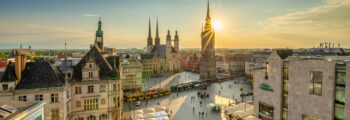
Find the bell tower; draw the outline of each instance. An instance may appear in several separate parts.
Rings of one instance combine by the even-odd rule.
[[[96,32],[95,43],[96,44],[97,44],[99,48],[103,51],[104,49],[103,36],[103,32],[101,27],[102,27],[101,17],[100,16],[98,23],[98,28]]]

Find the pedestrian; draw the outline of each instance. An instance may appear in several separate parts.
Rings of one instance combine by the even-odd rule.
[[[195,108],[193,106],[193,111],[195,111]]]
[[[204,112],[202,112],[202,116],[204,116]]]
[[[173,95],[173,100],[174,98],[174,93]]]
[[[179,95],[177,92],[177,97]]]
[[[199,112],[199,118],[201,113],[202,112]]]
[[[206,115],[207,118],[207,113],[205,113]]]

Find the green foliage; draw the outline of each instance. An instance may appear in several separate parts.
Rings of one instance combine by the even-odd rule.
[[[9,51],[0,51],[0,59],[4,59],[7,58],[10,53]]]
[[[242,92],[244,88],[242,87],[244,86],[240,86],[240,91]]]

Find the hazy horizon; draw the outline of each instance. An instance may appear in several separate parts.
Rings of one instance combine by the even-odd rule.
[[[161,43],[165,43],[166,31],[169,29],[173,38],[175,30],[179,30],[180,44],[180,48],[200,48],[200,38],[201,26],[205,19],[207,0],[173,0],[169,1],[159,0],[146,0],[122,1],[118,0],[96,1],[91,0],[85,1],[78,0],[74,1],[70,1],[62,0],[58,1],[24,0],[16,0],[12,1],[0,1],[0,43],[0,49],[4,49],[19,48],[20,44],[26,49],[30,43],[33,49],[64,49],[64,42],[68,41],[68,49],[87,49],[94,41],[95,32],[97,28],[98,16],[102,16],[102,29],[104,33],[105,46],[121,49],[126,48],[143,48],[146,44],[148,25],[148,18],[151,17],[152,31],[152,37],[155,38],[155,26],[157,15],[159,20]],[[213,21],[221,22],[223,28],[216,31],[216,48],[231,48],[235,49],[246,48],[311,48],[318,45],[321,42],[334,42],[336,47],[339,42],[344,47],[350,47],[350,14],[346,13],[350,10],[349,0],[281,0],[277,1],[273,0],[255,1],[233,0],[210,0],[212,17]]]

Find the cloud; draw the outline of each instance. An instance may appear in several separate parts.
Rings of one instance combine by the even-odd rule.
[[[348,42],[350,30],[350,14],[347,12],[350,11],[350,7],[349,0],[325,0],[324,5],[319,6],[311,8],[305,11],[294,12],[281,16],[274,17],[257,23],[262,26],[262,32],[269,34],[276,37],[302,42],[309,41],[319,41],[330,40],[336,42],[347,43],[347,45],[350,45],[350,42]]]
[[[96,17],[100,15],[96,14],[83,14],[83,16],[88,17]]]

